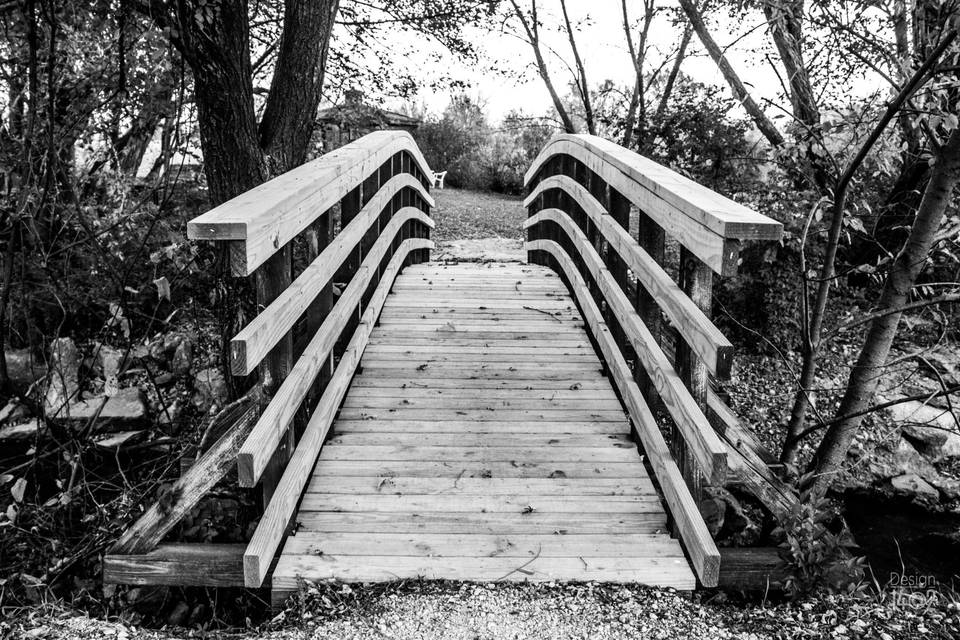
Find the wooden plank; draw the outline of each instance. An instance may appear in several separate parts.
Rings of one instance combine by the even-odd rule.
[[[557,423],[547,422],[485,421],[481,422],[462,420],[389,420],[389,426],[394,429],[401,429],[405,432],[423,434],[434,433],[481,434],[521,433],[558,435],[579,433],[602,434],[626,434],[630,432],[629,424],[625,421],[583,422],[569,422]],[[381,421],[363,420],[341,420],[336,421],[335,429],[336,433],[382,433],[385,425]]]
[[[425,174],[429,174],[428,166],[409,133],[397,130],[375,132],[281,175],[236,197],[189,222],[187,230],[189,238],[195,240],[224,240],[237,241],[241,247],[232,263],[233,274],[237,276],[249,275],[281,246],[286,244],[375,170],[389,157],[401,150],[406,151]],[[420,196],[432,207],[434,202],[427,192]]]
[[[717,377],[728,378],[732,361],[733,347],[729,341],[712,322],[706,313],[695,304],[654,258],[649,255],[630,235],[628,230],[617,224],[588,191],[566,176],[555,176],[540,182],[534,192],[553,188],[562,189],[573,197],[642,284],[644,288],[691,347]],[[525,227],[538,222],[541,218],[533,217],[525,220]],[[566,220],[549,218],[566,227]]]
[[[726,449],[710,425],[706,417],[633,307],[626,295],[614,281],[608,270],[604,268],[598,255],[582,232],[560,211],[555,217],[569,221],[565,229],[608,304],[613,310],[621,326],[674,421],[679,429],[709,484],[715,486],[722,485],[727,470]],[[543,245],[544,250],[555,251],[560,247]]]
[[[597,496],[553,498],[535,495],[498,496],[422,495],[368,494],[335,494],[309,493],[304,495],[299,512],[300,517],[311,512],[366,513],[372,512],[405,514],[425,511],[451,513],[499,513],[521,517],[531,512],[576,514],[584,512],[619,514],[628,513],[663,513],[663,509],[656,495],[638,496]]]
[[[430,243],[422,239],[412,239],[402,243],[389,262],[360,322],[344,352],[333,375],[307,425],[303,435],[278,485],[273,498],[266,508],[258,526],[244,554],[244,574],[246,587],[258,587],[263,583],[272,560],[286,532],[321,447],[362,354],[366,342],[395,276],[412,248]]]
[[[343,558],[283,555],[274,575],[273,590],[276,598],[297,589],[300,575],[309,575],[318,579],[336,578],[348,582],[392,581],[406,579],[436,579],[482,581],[513,581],[532,582],[555,581],[593,581],[631,583],[641,582],[649,585],[691,590],[695,587],[695,581],[685,561],[681,558],[572,557],[568,558],[540,557],[524,562],[516,558],[493,557],[485,558],[473,558],[451,557],[431,558],[392,556],[348,556]]]
[[[322,456],[323,460],[382,461],[447,461],[472,460],[489,462],[639,462],[635,446],[628,449],[614,446],[571,448],[558,447],[547,449],[539,448],[493,447],[394,446],[388,445],[371,446],[327,445]]]
[[[392,241],[393,236],[385,235],[378,240],[373,249],[323,322],[320,329],[310,341],[289,375],[277,391],[238,453],[237,463],[240,486],[251,487],[257,483],[273,451],[277,446],[321,368],[327,364],[329,356],[347,321],[356,308],[362,294],[367,287],[382,257]],[[398,251],[406,254],[413,250],[431,244],[429,240],[416,239],[402,242]]]
[[[103,560],[103,580],[105,584],[156,585],[226,587],[242,587],[244,583],[242,561],[245,544],[228,544],[174,543],[161,545],[148,553],[136,555],[107,554]]]
[[[483,496],[505,495],[509,496],[528,495],[550,496],[554,498],[573,496],[655,496],[656,491],[651,481],[646,478],[627,479],[567,478],[534,478],[398,477],[376,476],[335,478],[331,476],[313,475],[307,488],[307,493],[345,494],[351,495],[374,494],[390,495],[394,494],[405,495],[417,494]]]
[[[782,235],[781,224],[723,196],[668,168],[611,142],[595,136],[579,134],[561,134],[551,139],[526,171],[525,183],[529,185],[541,167],[557,154],[569,155],[584,163],[606,179],[606,174],[615,171],[622,173],[626,184],[618,185],[608,182],[632,200],[633,192],[643,191],[645,200],[655,200],[651,212],[645,206],[637,205],[656,218],[673,215],[681,219],[684,225],[698,225],[724,237],[741,240],[779,240]],[[632,188],[624,189],[630,183]]]
[[[251,394],[227,406],[215,419],[218,424],[210,426],[213,433],[225,428],[223,435],[197,459],[195,463],[174,482],[165,498],[154,503],[122,534],[109,553],[116,555],[143,554],[152,550],[179,521],[233,466],[238,449],[252,428],[259,413],[259,395]]]
[[[667,557],[682,558],[682,550],[678,542],[663,534],[577,535],[517,535],[509,536],[485,534],[377,533],[323,533],[303,532],[289,538],[283,549],[284,555],[325,556],[368,556],[373,548],[379,556],[440,557],[481,557],[530,558],[537,555],[545,558],[606,557]]]
[[[568,378],[533,378],[525,380],[496,380],[433,378],[426,376],[416,378],[407,376],[389,376],[381,377],[362,374],[355,378],[352,386],[355,390],[366,387],[379,389],[386,388],[414,388],[459,389],[466,385],[475,390],[486,389],[499,389],[550,390],[558,388],[565,389],[610,389],[610,382],[599,376],[586,379],[576,376]]]
[[[788,578],[790,571],[781,556],[782,550],[776,547],[752,547],[748,548],[724,548],[720,550],[722,559],[718,583],[721,588],[742,591],[765,592],[781,589]]]
[[[661,511],[654,512],[619,513],[615,514],[586,512],[575,514],[533,512],[506,519],[502,513],[465,513],[423,512],[412,514],[380,512],[337,513],[333,512],[305,512],[298,514],[299,531],[338,532],[375,532],[408,533],[419,532],[444,533],[545,534],[567,535],[596,534],[612,535],[628,533],[664,533],[666,529],[666,515]]]
[[[657,422],[645,402],[625,360],[616,345],[582,277],[565,251],[556,243],[549,241],[537,241],[531,244],[535,249],[549,252],[556,259],[566,276],[606,360],[612,376],[621,393],[642,443],[643,448],[659,482],[671,514],[674,519],[696,574],[704,586],[716,586],[718,579],[720,555],[695,503],[684,482],[659,429]]]
[[[442,346],[451,348],[468,347],[533,348],[545,347],[570,348],[593,348],[585,334],[584,336],[559,338],[551,340],[547,338],[528,339],[524,337],[518,338],[499,338],[480,339],[464,336],[444,336]],[[389,345],[399,347],[415,349],[424,346],[437,345],[436,337],[430,336],[411,336],[400,338],[390,339],[394,336],[387,336],[375,332],[370,341],[371,346]]]
[[[583,399],[606,400],[619,408],[619,401],[613,389],[608,387],[586,390],[579,387],[573,390],[557,385],[562,390],[546,389],[527,389],[517,388],[491,389],[483,391],[481,400],[510,400],[517,399],[560,400]],[[374,388],[369,387],[351,388],[347,400],[357,399],[386,398],[422,399],[433,398],[462,399],[476,398],[479,391],[463,381],[461,388],[422,388],[418,387]]]
[[[460,409],[471,410],[480,409],[494,412],[505,409],[512,410],[595,410],[620,411],[620,405],[616,399],[608,398],[592,399],[581,393],[580,398],[552,399],[528,398],[492,399],[476,394],[461,398],[430,397],[414,399],[403,397],[348,397],[344,404],[344,409],[432,409],[441,410]]]
[[[458,419],[471,420],[479,422],[490,421],[502,422],[511,421],[525,422],[538,420],[554,422],[590,422],[611,421],[618,422],[623,420],[624,414],[622,410],[597,410],[575,411],[566,409],[562,410],[499,410],[495,412],[486,410],[420,409],[400,410],[378,409],[360,409],[346,408],[341,413],[341,418],[348,420],[377,420],[381,421],[398,420],[454,420]]]
[[[455,347],[436,342],[416,347],[404,345],[396,345],[384,344],[368,347],[365,353],[385,359],[394,358],[398,359],[414,357],[418,355],[429,357],[435,356],[444,357],[451,355],[461,355],[474,357],[479,356],[513,355],[521,359],[525,356],[538,354],[550,356],[593,356],[596,360],[596,355],[588,343],[584,341],[570,347],[551,347],[549,342],[533,347],[528,346],[523,342],[517,342],[510,346],[465,346]]]
[[[553,478],[561,476],[567,478],[647,478],[645,468],[634,459],[628,462],[601,462],[597,463],[548,461],[544,462],[487,462],[472,460],[448,461],[344,461],[327,460],[320,458],[313,473],[314,477],[330,477],[334,482],[336,478],[376,475],[383,476],[405,476],[437,478],[441,477],[454,478]]]
[[[391,185],[397,190],[413,179],[408,176],[398,176],[390,181],[320,254],[293,282],[275,294],[266,307],[231,340],[231,365],[234,375],[247,375],[282,336],[287,334],[303,314],[328,285],[343,262],[348,258],[389,198],[381,198],[381,194],[390,194]],[[417,220],[425,224],[434,224],[422,211],[409,207],[396,212],[371,250],[371,255],[377,254],[382,258],[402,225],[409,220]]]
[[[504,434],[500,435],[459,433],[441,434],[407,434],[394,427],[392,431],[385,429],[377,434],[365,433],[354,433],[346,434],[339,432],[328,440],[328,445],[372,446],[385,444],[414,447],[418,446],[491,447],[509,447],[528,448],[541,447],[545,449],[560,447],[603,447],[609,445],[632,449],[637,449],[626,432],[614,435],[578,434]]]
[[[773,472],[769,466],[774,460],[763,448],[753,433],[743,426],[734,413],[712,391],[707,393],[708,415],[717,431],[728,446],[728,462],[731,474],[741,487],[756,497],[781,522],[794,513],[798,503],[798,497],[795,491]]]
[[[522,369],[512,366],[492,366],[499,363],[494,363],[489,366],[441,366],[437,363],[420,363],[411,368],[381,366],[381,362],[376,366],[368,366],[363,369],[363,375],[371,377],[388,377],[395,378],[400,376],[411,377],[421,376],[426,378],[443,377],[457,378],[462,380],[485,379],[505,379],[521,381],[542,379],[547,380],[572,380],[574,385],[580,381],[601,378],[603,374],[599,364],[592,366],[575,366],[551,368],[531,366]]]

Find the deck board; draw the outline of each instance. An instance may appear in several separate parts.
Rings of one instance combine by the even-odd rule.
[[[377,581],[419,577],[462,580],[597,580],[637,582],[691,590],[696,582],[678,541],[668,535],[663,504],[644,468],[623,409],[593,349],[577,307],[554,272],[534,264],[424,264],[408,266],[396,281],[329,438],[322,450],[299,508],[296,532],[287,539],[272,579],[275,599],[296,588],[298,577],[313,580]]]

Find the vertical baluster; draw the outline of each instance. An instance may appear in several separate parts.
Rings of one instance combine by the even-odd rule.
[[[688,297],[707,315],[711,315],[713,271],[686,248],[681,245],[680,256],[679,284]],[[706,414],[709,379],[706,366],[687,345],[678,333],[676,338],[676,369],[696,402]],[[702,497],[703,478],[685,446],[681,454],[678,450],[678,462],[693,496],[698,503]]]
[[[331,211],[327,211],[307,229],[306,236],[308,262],[312,262],[329,244],[332,238],[333,216]],[[307,328],[308,342],[316,333],[333,306],[333,298],[332,283],[328,283],[310,306],[307,312]],[[307,405],[310,411],[316,405],[333,371],[333,359],[331,353],[321,368],[308,396]]]
[[[638,217],[638,243],[657,263],[662,265],[664,261],[665,234],[663,229],[641,210]],[[658,344],[661,344],[661,314],[656,301],[638,280],[636,287],[635,307]],[[635,374],[635,378],[648,404],[653,408],[658,403],[658,397],[649,377],[642,366],[637,366]]]
[[[292,242],[278,249],[264,264],[257,268],[254,274],[258,312],[263,310],[292,283]],[[259,365],[260,384],[267,399],[272,396],[289,373],[292,367],[293,346],[291,333],[287,332]],[[295,446],[295,434],[293,429],[288,429],[286,435],[281,441],[263,475],[261,484],[263,504],[268,504],[279,481],[284,467]]]

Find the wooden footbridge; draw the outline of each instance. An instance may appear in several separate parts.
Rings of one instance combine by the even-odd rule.
[[[699,512],[701,487],[738,480],[776,511],[789,505],[747,433],[709,384],[729,376],[733,348],[710,320],[712,278],[735,275],[741,242],[779,240],[781,225],[613,143],[592,136],[560,135],[549,142],[527,172],[527,263],[450,264],[430,262],[430,169],[408,133],[378,131],[253,190],[189,222],[190,238],[218,242],[228,251],[234,276],[254,278],[260,313],[232,340],[230,368],[236,377],[258,373],[256,389],[216,418],[225,425],[221,438],[201,452],[168,494],[130,527],[104,561],[106,582],[270,586],[276,602],[297,588],[299,580],[378,581],[411,578],[470,580],[591,580],[646,583],[686,589],[717,584],[722,559]],[[206,493],[223,481],[258,489],[264,509],[248,544],[188,544],[163,541]]]

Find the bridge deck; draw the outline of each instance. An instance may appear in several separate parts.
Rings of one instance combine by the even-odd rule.
[[[431,263],[408,267],[396,281],[328,441],[320,455],[299,510],[296,533],[287,539],[272,579],[277,598],[296,588],[297,578],[375,581],[417,577],[465,580],[589,580],[626,581],[693,589],[696,581],[679,544],[667,534],[665,510],[642,463],[622,407],[590,343],[578,310],[557,274],[541,266],[496,264],[447,266]]]

